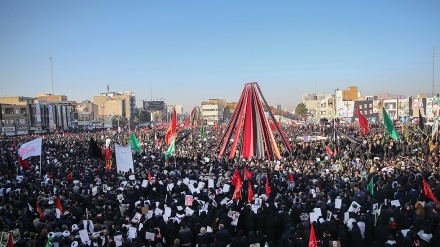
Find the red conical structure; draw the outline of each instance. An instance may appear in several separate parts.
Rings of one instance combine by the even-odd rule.
[[[228,150],[230,159],[234,158],[237,149],[240,151],[241,157],[248,159],[248,160],[254,157],[258,158],[277,159],[281,159],[281,155],[275,140],[274,134],[269,124],[268,119],[265,114],[265,110],[269,113],[269,117],[275,126],[275,130],[281,135],[283,143],[290,152],[292,149],[280,126],[276,120],[259,87],[256,82],[246,83],[233,115],[228,124],[227,128],[222,137],[216,149],[219,157],[225,155],[226,150]],[[232,138],[232,142],[228,141]]]

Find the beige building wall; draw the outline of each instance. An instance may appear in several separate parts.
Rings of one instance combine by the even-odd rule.
[[[124,103],[124,99],[120,98],[121,99],[113,99],[112,97],[106,96],[94,96],[94,98],[93,102],[97,107],[98,118],[103,118],[107,121],[111,119],[113,115],[114,116],[118,116],[127,117],[125,114]]]
[[[347,90],[342,90],[342,100],[345,101],[357,101],[358,99],[358,87],[354,86],[351,86],[346,89]]]
[[[94,96],[93,101],[98,107],[98,117],[104,116],[109,116],[112,114],[116,116],[121,116],[125,118],[131,118],[134,113],[136,105],[135,104],[135,98],[134,93],[130,92],[111,92],[107,93],[103,93],[99,96]]]
[[[20,96],[9,96],[5,97],[0,97],[0,104],[10,104],[23,105],[32,104],[35,99],[35,98],[26,97]]]
[[[48,102],[61,101],[67,101],[67,99],[68,99],[66,95],[62,95],[44,94],[37,94],[37,98],[40,100],[43,100]]]

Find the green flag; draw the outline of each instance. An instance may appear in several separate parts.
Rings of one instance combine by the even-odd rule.
[[[373,194],[374,196],[374,180],[373,182],[374,177],[375,176],[373,176],[370,181],[368,185],[367,184],[367,188],[372,196]]]
[[[203,141],[206,140],[206,132],[204,124],[204,120],[202,118],[201,131],[201,137]]]
[[[141,150],[140,144],[135,135],[134,134],[133,132],[130,137],[130,141],[132,148],[133,149],[139,153]]]
[[[173,138],[172,141],[165,154],[165,160],[168,160],[171,155],[175,152],[175,138]]]
[[[387,132],[393,139],[398,140],[400,139],[398,134],[394,127],[393,121],[390,118],[388,114],[384,108],[383,107],[383,112],[384,124]]]

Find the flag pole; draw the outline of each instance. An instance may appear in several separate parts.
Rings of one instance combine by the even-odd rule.
[[[42,176],[42,154],[40,154],[40,180]]]

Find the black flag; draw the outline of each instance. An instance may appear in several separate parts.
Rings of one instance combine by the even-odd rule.
[[[99,159],[103,159],[103,156],[101,150],[98,146],[94,139],[91,137],[89,142],[89,146],[88,153],[90,157],[98,158]]]
[[[420,107],[419,109],[419,124],[418,122],[419,127],[423,133],[424,127],[423,118],[421,114]]]

